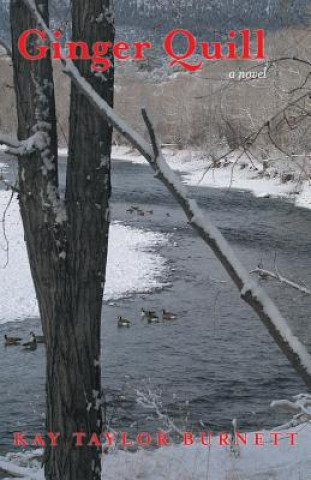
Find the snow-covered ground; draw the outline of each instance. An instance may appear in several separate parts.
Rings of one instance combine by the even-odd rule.
[[[268,480],[310,480],[311,458],[310,452],[311,436],[311,424],[306,424],[298,427],[290,432],[298,432],[297,439],[297,446],[289,446],[285,433],[278,446],[274,446],[270,443],[260,447],[251,445],[240,447],[239,455],[233,455],[229,447],[220,447],[216,445],[209,447],[198,444],[190,447],[178,446],[162,447],[153,452],[142,450],[134,454],[121,451],[116,451],[103,457],[103,480],[136,480],[140,479],[149,480]],[[6,457],[0,457],[0,468],[17,475],[21,475],[24,480],[44,480],[43,473],[38,464],[32,458],[32,454],[15,452]],[[265,436],[269,438],[268,431]]]
[[[175,150],[166,148],[164,152],[170,166],[174,169],[183,173],[183,180],[187,185],[217,188],[228,188],[251,191],[256,197],[276,197],[290,199],[298,206],[307,208],[311,208],[311,181],[303,180],[299,182],[293,181],[282,182],[282,169],[280,164],[278,167],[278,174],[274,177],[270,168],[265,173],[262,169],[262,163],[256,163],[257,170],[255,170],[247,159],[241,158],[237,164],[235,163],[236,157],[234,156],[228,157],[228,165],[217,168],[208,168],[209,164],[203,151],[185,150]],[[141,164],[147,163],[145,159],[129,147],[115,147],[113,151],[113,156],[117,159],[130,161]]]
[[[157,245],[165,245],[169,239],[164,235],[132,228],[115,222],[111,227],[110,233],[107,272],[107,280],[105,290],[105,300],[114,300],[138,291],[145,292],[161,286],[166,273],[165,259],[151,250]],[[38,309],[27,257],[22,224],[17,200],[15,196],[7,210],[5,222],[0,223],[0,323],[19,320],[38,315]],[[10,199],[10,192],[0,191],[0,220]]]

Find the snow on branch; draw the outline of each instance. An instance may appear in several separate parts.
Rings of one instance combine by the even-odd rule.
[[[187,189],[182,183],[178,175],[170,169],[163,155],[156,138],[155,131],[145,110],[143,110],[143,116],[149,132],[152,147],[136,132],[121,119],[103,98],[99,96],[86,79],[82,77],[80,73],[71,60],[62,55],[62,62],[65,68],[65,72],[83,95],[87,98],[97,113],[114,127],[144,156],[156,173],[157,178],[165,185],[178,201],[190,223],[204,241],[212,250],[227,272],[237,287],[243,300],[250,305],[260,318],[277,344],[307,385],[311,388],[311,356],[297,337],[293,335],[290,328],[280,312],[268,295],[249,274],[243,266],[230,246],[219,230],[211,221],[208,216],[202,213],[195,200],[189,198],[189,193]],[[54,37],[38,11],[33,0],[23,0],[47,35],[50,41],[54,41]]]
[[[311,295],[311,290],[303,286],[284,277],[277,272],[271,272],[271,271],[260,268],[256,268],[249,273],[252,274],[258,274],[260,278],[267,279],[265,278],[270,278],[274,279],[287,286],[297,290],[307,295]]]
[[[38,132],[37,132],[26,140],[20,141],[13,137],[9,135],[3,134],[0,133],[0,145],[3,145],[7,147],[7,153],[16,156],[24,156],[29,155],[36,150],[41,150],[46,142],[44,138],[44,132]]]
[[[8,147],[8,148],[17,149],[21,146],[21,142],[18,141],[17,138],[15,138],[9,135],[0,133],[0,145],[4,145]]]
[[[208,216],[202,213],[195,200],[189,199],[185,187],[177,176],[168,166],[158,145],[152,125],[146,111],[143,111],[143,116],[148,129],[153,146],[154,154],[154,159],[150,164],[156,171],[156,175],[167,187],[173,194],[183,209],[192,226],[209,246],[222,264],[238,288],[243,299],[253,308],[265,325],[276,342],[290,361],[296,370],[302,377],[308,386],[311,386],[311,357],[303,344],[292,333],[286,321],[267,294],[249,275],[217,227],[213,225]]]

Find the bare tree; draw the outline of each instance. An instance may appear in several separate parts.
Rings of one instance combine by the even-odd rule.
[[[101,314],[107,252],[109,221],[111,126],[97,114],[82,94],[72,85],[70,115],[70,143],[65,196],[61,197],[59,190],[56,121],[52,64],[50,58],[32,62],[24,59],[17,50],[18,38],[24,31],[38,26],[36,16],[21,0],[11,0],[11,20],[14,79],[18,110],[18,140],[24,141],[24,148],[14,151],[18,154],[19,176],[19,201],[24,227],[25,237],[47,348],[47,431],[61,433],[61,444],[59,448],[46,448],[44,461],[46,478],[56,480],[100,479],[101,475],[101,450],[93,447],[72,448],[74,432],[84,432],[87,437],[102,431],[100,349]],[[72,0],[73,40],[86,41],[90,46],[98,40],[114,42],[114,31],[110,0]],[[111,105],[113,101],[113,70],[98,77],[91,72],[90,62],[76,62],[80,74],[86,77],[94,90]],[[48,25],[48,0],[33,2]],[[33,43],[28,46],[33,50],[37,47]]]

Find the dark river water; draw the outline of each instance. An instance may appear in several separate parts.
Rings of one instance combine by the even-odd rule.
[[[114,427],[153,431],[163,425],[152,409],[146,409],[137,402],[137,391],[150,392],[156,396],[163,412],[168,414],[178,426],[196,429],[202,421],[215,429],[227,429],[232,419],[237,418],[242,426],[248,429],[270,427],[286,419],[268,407],[271,401],[304,392],[306,388],[271,339],[260,321],[241,299],[217,260],[187,224],[178,206],[153,175],[149,167],[118,161],[113,164],[113,219],[128,225],[171,235],[169,244],[158,248],[158,253],[166,259],[169,273],[165,280],[169,286],[143,295],[139,294],[103,307],[102,350],[103,384],[106,391],[108,421]],[[250,271],[261,262],[265,268],[273,268],[275,257],[280,272],[284,275],[311,286],[311,211],[299,209],[284,201],[255,198],[247,192],[219,190],[196,187],[190,191],[219,227]],[[18,348],[7,349],[0,343],[0,453],[12,449],[12,432],[17,430],[27,432],[44,431],[44,346],[28,354]],[[269,281],[265,283],[296,334],[311,348],[311,298]],[[178,313],[177,321],[148,325],[140,319],[141,307],[150,310],[167,309]],[[31,329],[39,330],[39,318],[0,326],[0,337],[8,331],[27,335]],[[154,214],[142,217],[125,212],[132,203],[146,210],[153,210]],[[119,314],[125,315],[134,323],[130,329],[117,329],[115,320]]]

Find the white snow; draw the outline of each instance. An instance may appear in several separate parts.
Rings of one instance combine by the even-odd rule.
[[[311,208],[311,184],[307,181],[302,181],[299,186],[296,182],[290,181],[286,183],[282,183],[279,175],[274,178],[270,178],[259,174],[260,170],[256,171],[248,167],[240,169],[241,162],[234,165],[235,157],[230,157],[228,166],[220,168],[212,168],[207,170],[208,163],[202,152],[194,152],[189,150],[180,152],[173,156],[171,155],[169,162],[171,167],[184,173],[183,178],[186,184],[193,186],[197,185],[205,187],[243,190],[252,192],[257,197],[266,198],[270,197],[283,198],[289,198],[294,201],[295,205],[307,208]]]
[[[196,186],[227,189],[233,189],[249,191],[253,193],[255,197],[267,198],[271,197],[280,198],[289,198],[298,206],[306,208],[311,208],[311,182],[305,180],[298,184],[294,181],[290,181],[286,183],[282,183],[279,175],[274,178],[270,178],[260,174],[260,164],[258,163],[259,170],[257,171],[248,167],[241,169],[240,166],[243,162],[243,159],[235,165],[236,157],[232,156],[228,158],[229,162],[228,166],[220,168],[207,168],[209,164],[207,156],[204,152],[187,149],[177,151],[170,148],[164,148],[164,155],[170,167],[182,173],[184,183],[190,186]],[[113,148],[113,155],[114,159],[119,160],[130,161],[137,164],[147,164],[146,160],[137,152],[129,147],[119,146]]]
[[[126,146],[114,146],[112,149],[112,158],[118,160],[131,161],[132,163],[149,165],[148,164],[147,160],[134,149],[132,147]]]
[[[135,163],[148,165],[148,163],[146,159],[142,156],[136,150],[129,146],[113,146],[112,149],[112,157],[116,159],[128,161]],[[59,156],[62,156],[67,157],[68,155],[68,148],[63,147],[65,148],[59,148],[58,151]]]
[[[215,444],[209,447],[198,444],[188,447],[175,445],[168,447],[162,447],[153,452],[142,450],[134,454],[118,451],[103,456],[103,480],[137,480],[141,479],[150,480],[200,480],[204,479],[209,480],[306,480],[310,479],[311,463],[310,449],[311,439],[311,424],[306,424],[289,431],[297,433],[296,446],[290,446],[288,440],[285,436],[289,432],[284,431],[284,437],[280,439],[279,446],[274,446],[268,442],[263,446],[248,445],[239,447],[240,456],[233,455],[229,447],[221,447]],[[43,473],[38,464],[32,458],[31,453],[16,453],[5,457],[0,457],[0,468],[15,474],[22,475],[23,480],[44,480]],[[270,438],[269,432],[265,432],[265,440]]]
[[[105,290],[105,300],[116,299],[129,295],[135,292],[146,292],[153,288],[162,286],[166,271],[165,259],[150,250],[157,245],[164,245],[169,239],[164,235],[132,228],[114,222],[111,228],[110,233],[107,272],[107,280]],[[3,222],[0,223],[0,323],[4,323],[38,315],[38,309],[27,257],[22,224],[17,200],[15,196],[6,214],[6,234],[9,244],[8,253],[3,228]],[[0,219],[2,220],[3,213],[10,198],[10,192],[0,191]]]

